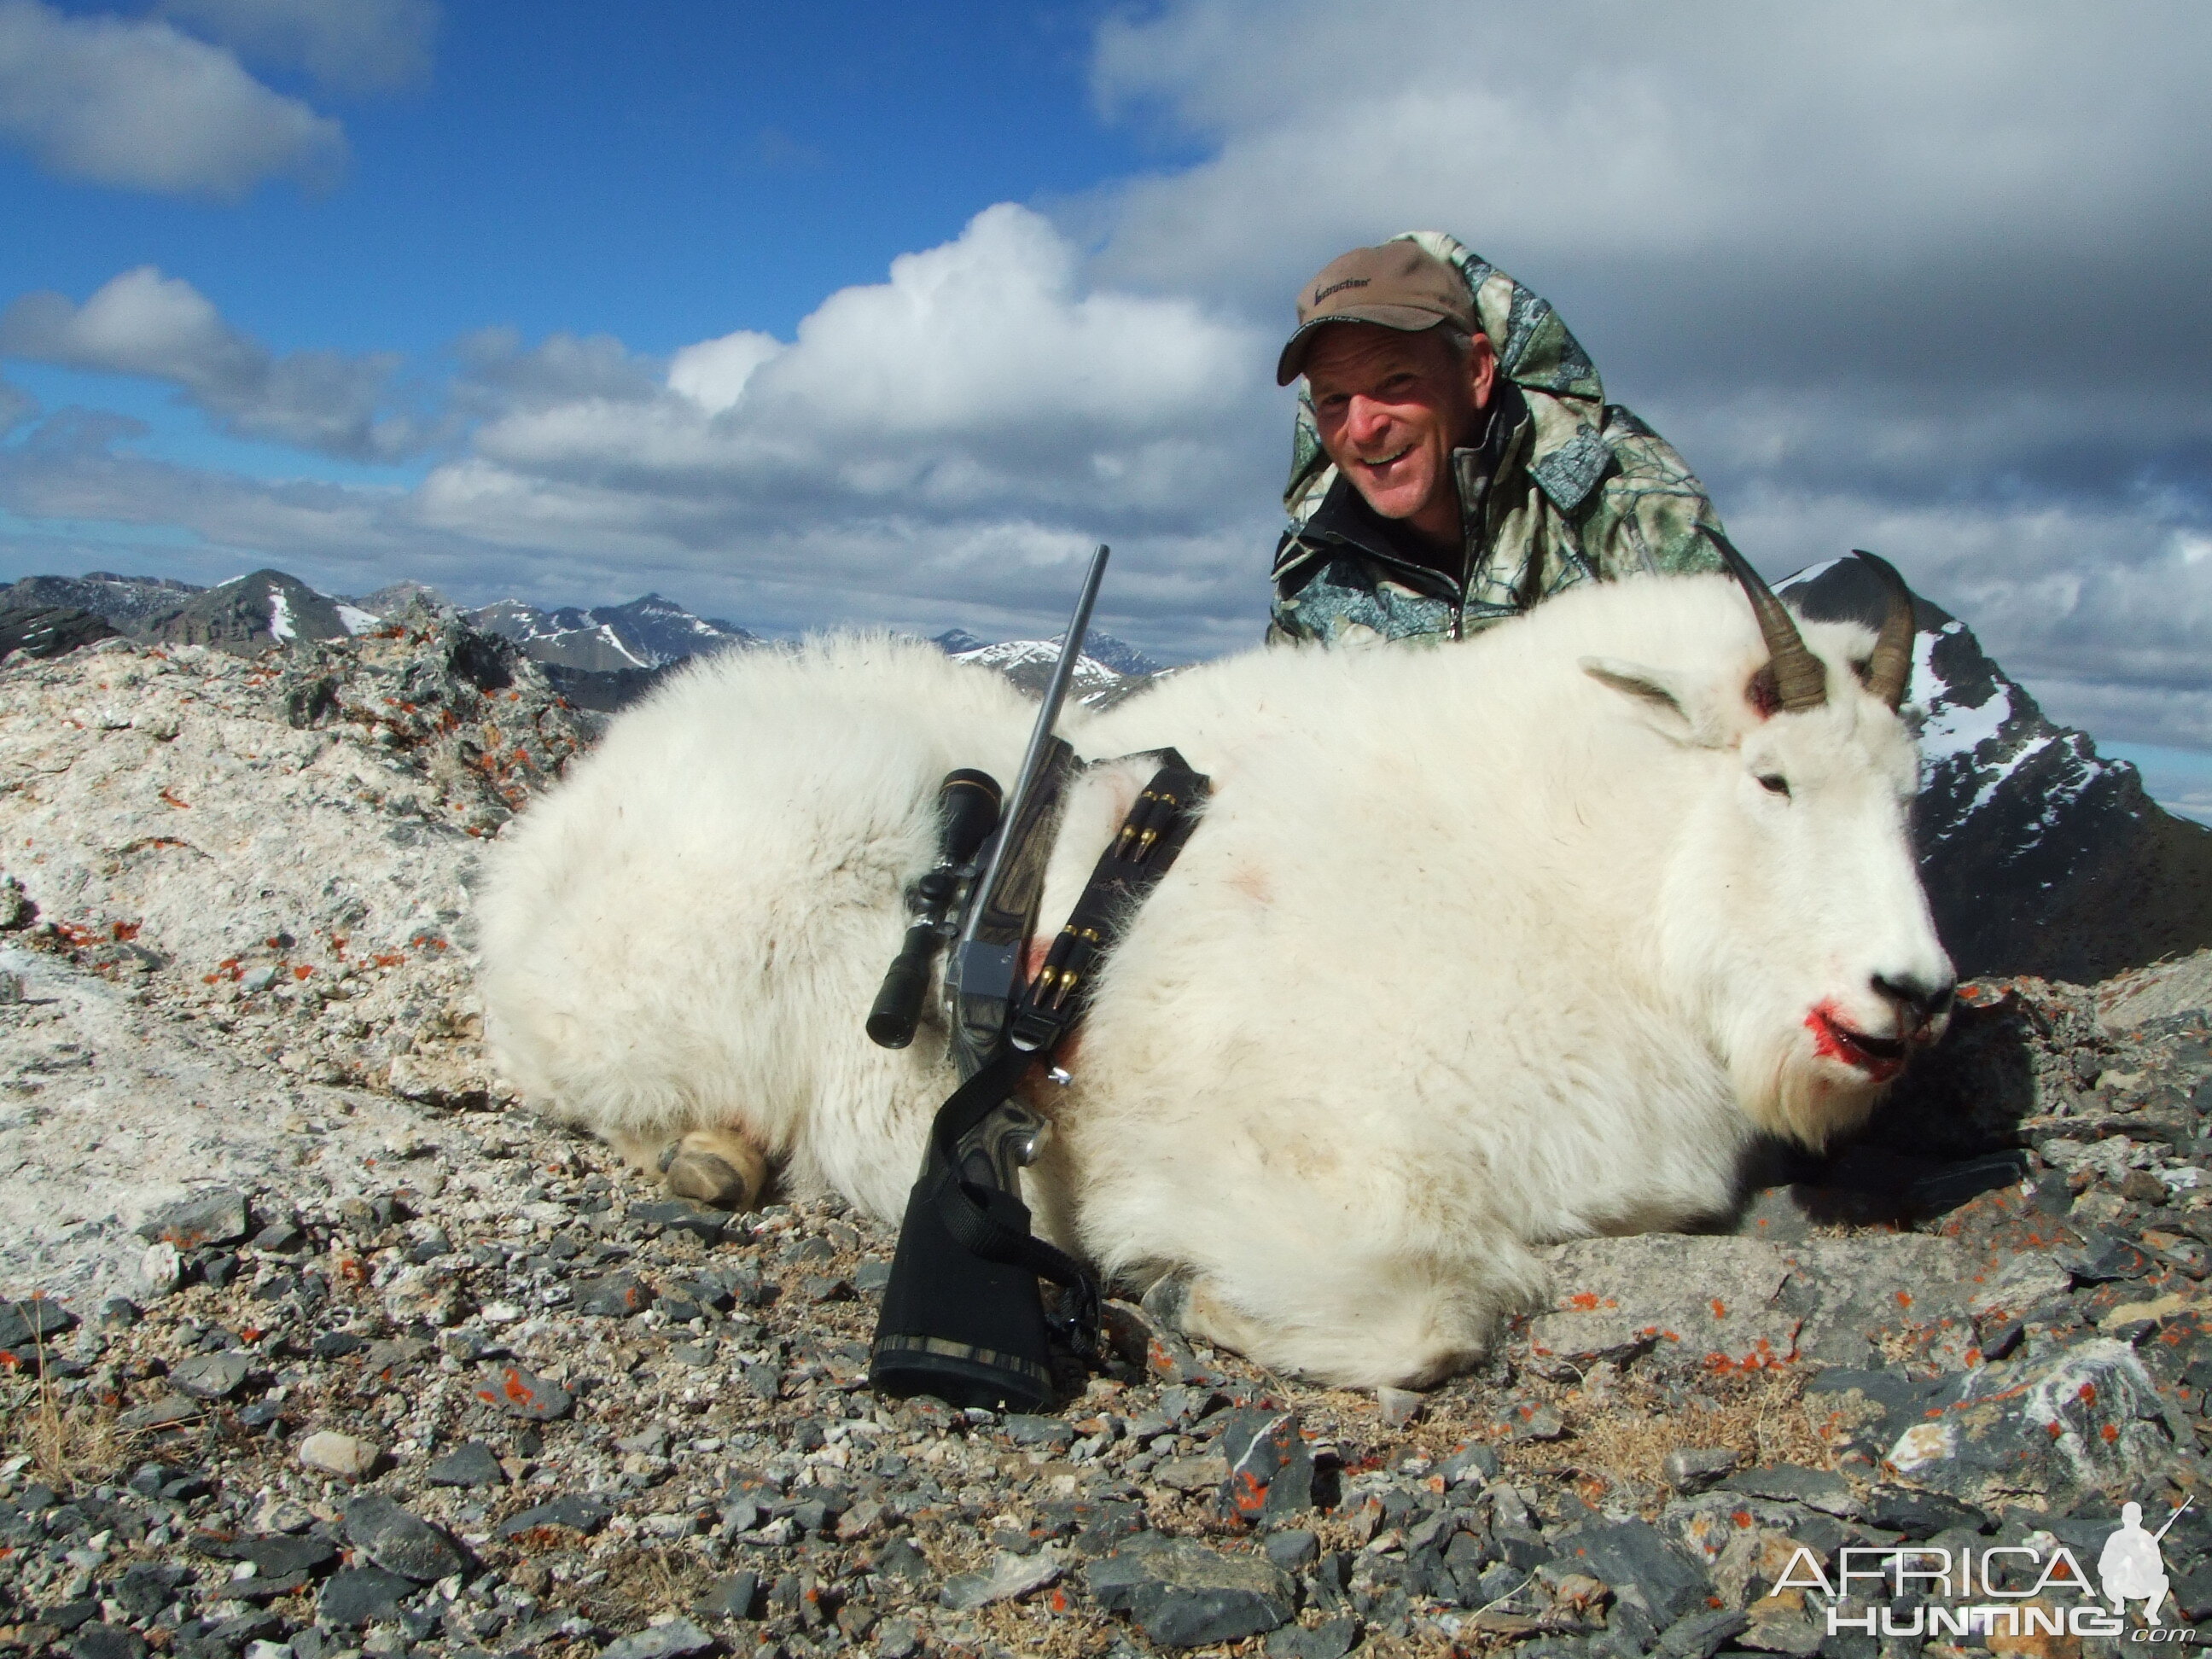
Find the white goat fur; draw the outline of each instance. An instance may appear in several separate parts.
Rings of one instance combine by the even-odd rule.
[[[1028,1184],[1041,1229],[1127,1285],[1182,1276],[1188,1327],[1259,1362],[1344,1384],[1423,1383],[1473,1358],[1497,1316],[1541,1287],[1534,1247],[1573,1237],[1666,1227],[1724,1210],[1754,1129],[1820,1141],[1862,1121],[1881,1088],[1818,1044],[1807,1020],[1816,1006],[1875,1037],[1902,1034],[1875,976],[1948,983],[1904,828],[1917,763],[1905,725],[1854,676],[1873,636],[1853,624],[1802,624],[1829,677],[1824,708],[1761,719],[1745,690],[1766,653],[1742,594],[1726,577],[1664,577],[1587,586],[1467,643],[1428,650],[1259,652],[1187,672],[1109,713],[1062,723],[1080,753],[1105,757],[1172,744],[1214,782],[1206,817],[1104,972],[1065,1089],[1038,1086],[1057,1133]],[[713,659],[665,685],[501,839],[482,906],[489,1035],[505,1072],[539,1108],[613,1138],[736,1126],[801,1190],[831,1187],[887,1223],[900,1217],[932,1115],[956,1081],[936,1025],[902,1052],[872,1047],[861,1022],[906,926],[902,890],[933,858],[938,781],[963,764],[1011,781],[1034,708],[994,677],[879,636]],[[1042,933],[1052,933],[1151,765],[1096,767],[1073,792],[1048,884]]]

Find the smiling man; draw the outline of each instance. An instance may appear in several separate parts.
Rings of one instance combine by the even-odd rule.
[[[1583,580],[1645,572],[1721,569],[1718,520],[1701,486],[1671,446],[1624,408],[1606,404],[1596,369],[1547,303],[1441,233],[1420,232],[1348,253],[1328,264],[1300,294],[1297,326],[1279,359],[1279,385],[1305,376],[1287,505],[1292,520],[1277,550],[1272,638],[1334,643],[1462,637]]]

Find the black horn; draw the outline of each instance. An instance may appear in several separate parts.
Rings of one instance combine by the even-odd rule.
[[[1752,605],[1768,650],[1778,707],[1786,712],[1802,712],[1822,706],[1826,702],[1826,682],[1825,665],[1804,644],[1790,615],[1762,578],[1724,537],[1709,531]]]
[[[1887,594],[1887,609],[1866,671],[1868,690],[1894,710],[1899,707],[1907,690],[1911,672],[1916,631],[1915,604],[1912,595],[1899,572],[1887,561],[1863,550],[1854,550],[1855,556],[1869,563],[1879,576]]]

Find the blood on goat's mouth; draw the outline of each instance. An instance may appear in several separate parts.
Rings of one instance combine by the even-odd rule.
[[[1822,1055],[1867,1073],[1872,1081],[1886,1082],[1903,1069],[1907,1046],[1902,1040],[1879,1038],[1851,1028],[1838,1017],[1832,1003],[1822,1002],[1809,1012],[1804,1023],[1812,1033],[1816,1048]]]

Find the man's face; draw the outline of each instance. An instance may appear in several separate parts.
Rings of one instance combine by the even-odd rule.
[[[1458,505],[1448,461],[1452,449],[1473,443],[1479,434],[1478,413],[1490,401],[1496,360],[1486,337],[1480,336],[1463,362],[1438,330],[1408,332],[1371,324],[1343,322],[1321,330],[1304,363],[1321,442],[1326,453],[1381,517],[1407,521],[1440,542],[1458,540]]]

